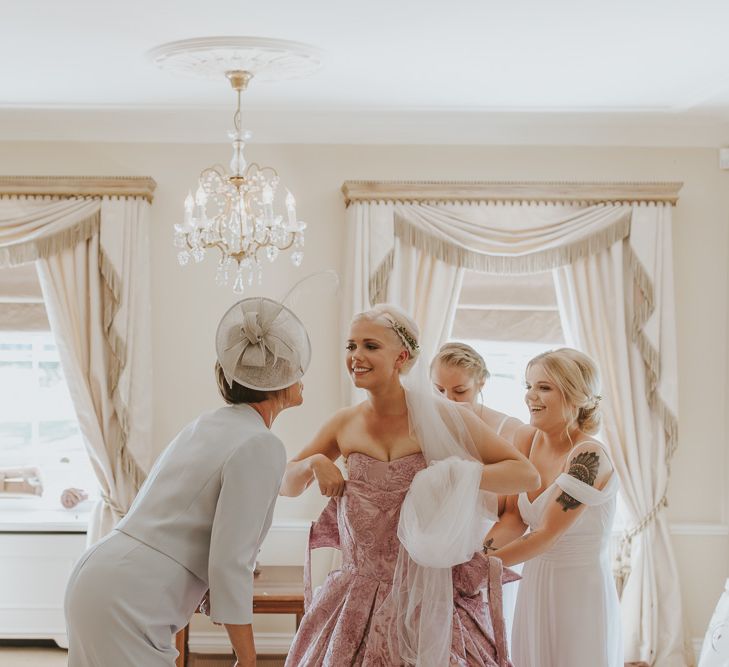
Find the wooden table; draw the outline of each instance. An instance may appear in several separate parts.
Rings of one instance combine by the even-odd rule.
[[[303,566],[261,566],[261,571],[254,581],[253,613],[270,614],[294,614],[296,619],[297,630],[304,614]],[[176,663],[177,667],[186,667],[188,655],[189,626],[187,626],[176,635],[176,647],[180,653]]]

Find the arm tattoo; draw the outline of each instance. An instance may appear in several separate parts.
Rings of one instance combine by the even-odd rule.
[[[489,552],[497,551],[498,547],[493,546],[494,538],[492,538],[488,540],[483,544],[483,552],[486,556],[490,553]]]
[[[588,485],[593,486],[597,477],[599,468],[599,455],[594,452],[582,452],[573,458],[569,466],[568,474]],[[578,507],[582,504],[564,491],[556,500],[562,507],[564,512]]]

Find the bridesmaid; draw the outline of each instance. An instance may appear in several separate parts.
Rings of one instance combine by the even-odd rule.
[[[513,444],[514,437],[522,422],[518,419],[488,407],[479,401],[480,395],[490,374],[484,359],[473,347],[461,342],[451,342],[443,344],[432,361],[430,369],[431,378],[436,389],[450,400],[469,404],[480,418],[499,435]],[[506,627],[507,637],[511,636],[519,582],[513,581],[503,587],[503,614]],[[507,496],[501,495],[499,499],[499,515],[503,514],[506,506]],[[522,566],[511,568],[520,575]]]
[[[431,363],[431,378],[437,390],[451,400],[470,404],[477,415],[500,436],[513,443],[514,434],[522,424],[521,420],[488,407],[479,401],[479,397],[490,375],[484,359],[473,347],[461,342],[450,342],[443,344]]]
[[[526,373],[526,401],[531,414],[531,425],[520,428],[514,444],[540,471],[542,485],[538,490],[509,497],[505,513],[487,536],[484,548],[509,566],[526,561],[518,595],[512,640],[514,664],[519,667],[623,667],[619,603],[609,564],[609,543],[615,510],[618,481],[605,446],[591,436],[599,430],[600,414],[599,376],[595,364],[589,357],[573,349],[563,348],[539,355],[529,362]]]

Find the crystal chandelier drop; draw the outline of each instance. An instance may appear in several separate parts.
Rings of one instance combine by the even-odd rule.
[[[225,73],[237,95],[237,106],[234,118],[234,129],[228,134],[232,140],[232,157],[228,174],[222,166],[208,167],[201,172],[195,193],[189,192],[184,203],[184,221],[174,225],[175,234],[174,243],[179,248],[178,259],[180,265],[186,265],[189,261],[202,262],[208,250],[220,252],[215,284],[226,286],[232,279],[234,292],[242,294],[246,285],[262,284],[263,259],[274,262],[282,251],[292,249],[290,258],[295,267],[302,265],[305,224],[297,219],[295,197],[287,189],[284,201],[286,215],[277,213],[274,207],[280,187],[279,175],[274,168],[247,162],[244,156],[244,147],[251,134],[241,128],[241,95],[253,76],[249,71],[233,70]]]

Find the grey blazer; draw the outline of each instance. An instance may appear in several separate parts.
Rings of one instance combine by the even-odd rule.
[[[260,415],[247,404],[224,407],[202,415],[184,428],[159,457],[126,516],[117,526],[118,530],[165,554],[190,571],[210,587],[211,620],[220,623],[247,624],[252,622],[253,572],[258,551],[270,527],[275,503],[285,468],[286,456],[284,445],[265,425]]]

